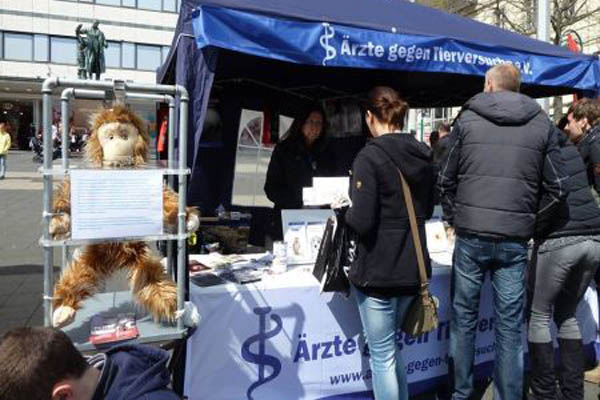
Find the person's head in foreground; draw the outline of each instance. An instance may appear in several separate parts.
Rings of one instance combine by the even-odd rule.
[[[499,64],[489,69],[485,74],[484,92],[497,92],[504,91],[519,92],[521,83],[521,75],[519,70],[514,66],[510,64]]]
[[[369,93],[365,105],[366,109],[365,116],[366,123],[373,137],[377,137],[388,133],[399,132],[403,129],[405,116],[408,110],[408,105],[399,95],[397,91],[389,87],[383,86],[373,87]]]
[[[73,345],[67,335],[58,329],[35,327],[24,327],[11,330],[0,339],[0,398],[14,400],[92,400],[100,373],[97,369],[90,367],[84,358]]]
[[[124,344],[112,347],[103,353],[99,353],[87,360],[81,355],[64,332],[55,328],[26,327],[10,330],[0,340],[0,399],[23,400],[180,400],[179,396],[169,389],[170,377],[167,368],[169,354],[160,349],[148,346]]]

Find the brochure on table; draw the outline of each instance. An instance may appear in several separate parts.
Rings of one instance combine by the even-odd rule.
[[[301,209],[299,210],[282,210],[282,228],[284,240],[287,248],[287,259],[288,265],[308,264],[315,262],[328,217],[334,217],[334,212],[330,209]]]

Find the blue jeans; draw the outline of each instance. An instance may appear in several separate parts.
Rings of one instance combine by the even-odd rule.
[[[494,387],[494,400],[516,400],[522,398],[523,380],[523,349],[522,338],[525,289],[524,275],[528,259],[528,247],[525,241],[494,240],[473,236],[462,235],[457,237],[454,251],[451,292],[450,359],[450,368],[453,381],[453,400],[469,399],[473,392],[473,370],[476,330],[478,320],[480,293],[486,272],[490,271],[493,293],[496,356],[493,379]]]
[[[0,155],[0,178],[4,178],[5,177],[6,167],[6,155]]]
[[[407,310],[416,296],[402,296],[385,299],[370,297],[353,287],[352,288],[357,302],[366,340],[369,346],[370,358],[370,364],[373,376],[373,388],[376,400],[408,400],[408,388],[405,365],[396,341],[396,334],[397,328],[405,318]]]

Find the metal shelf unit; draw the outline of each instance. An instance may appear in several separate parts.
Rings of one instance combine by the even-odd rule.
[[[187,187],[187,176],[191,173],[187,166],[187,127],[189,98],[186,89],[179,85],[159,85],[135,83],[116,80],[112,81],[93,81],[52,77],[45,80],[42,87],[43,103],[43,167],[39,169],[43,177],[43,211],[42,220],[43,230],[40,244],[43,249],[44,279],[44,326],[52,326],[52,299],[54,280],[53,268],[54,248],[61,247],[63,252],[63,268],[68,255],[68,247],[73,246],[111,241],[146,241],[167,240],[167,266],[172,272],[175,250],[177,255],[177,309],[182,310],[184,306],[186,255],[185,248],[188,235],[186,228],[185,211]],[[169,106],[168,139],[168,159],[166,164],[159,162],[149,165],[148,169],[158,169],[168,176],[169,187],[174,187],[174,177],[178,176],[178,191],[179,195],[177,229],[176,233],[139,237],[117,237],[112,239],[94,240],[54,240],[49,234],[49,226],[53,213],[53,180],[55,176],[63,178],[69,175],[71,169],[90,168],[84,164],[69,165],[69,147],[63,144],[69,143],[69,114],[71,102],[76,98],[104,101],[113,100],[123,103],[128,99],[133,99],[166,102]],[[90,321],[94,314],[106,311],[135,311],[140,308],[133,301],[131,293],[127,292],[98,293],[82,303],[83,307],[77,312],[75,321],[64,329],[81,351],[92,351],[97,348],[89,343]],[[180,318],[175,326],[154,322],[150,316],[142,314],[141,318],[136,318],[140,335],[134,342],[145,343],[161,342],[183,338],[187,331]],[[52,100],[53,90],[64,88],[61,93],[62,143],[62,157],[60,166],[52,164]],[[180,122],[178,132],[178,157],[175,161],[175,138],[176,116]]]

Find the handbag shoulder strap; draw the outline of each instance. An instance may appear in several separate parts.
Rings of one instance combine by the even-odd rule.
[[[377,145],[378,148],[383,151],[392,162],[399,175],[407,209],[409,217],[409,222],[416,254],[421,284],[420,289],[421,294],[426,293],[428,285],[428,281],[425,266],[424,254],[418,228],[416,215],[412,195],[410,188],[401,171],[387,151],[383,146]]]
[[[428,283],[425,266],[424,255],[417,224],[417,220],[412,196],[410,188],[399,168],[395,167],[399,175],[408,212],[411,231],[416,252],[418,266],[421,283],[420,287],[422,292],[427,289]]]

